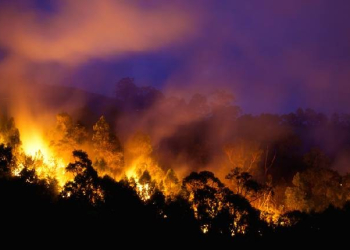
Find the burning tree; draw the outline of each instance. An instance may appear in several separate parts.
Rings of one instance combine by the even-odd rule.
[[[152,180],[152,178],[150,174],[146,169],[142,174],[138,180],[137,187],[136,185],[138,193],[142,200],[147,201],[145,200],[149,200],[154,193],[156,189],[156,184],[154,180]]]
[[[122,147],[120,142],[117,136],[111,132],[110,126],[105,119],[103,115],[99,120],[93,127],[93,133],[92,142],[95,154],[96,159],[94,164],[97,168],[100,173],[109,175],[115,178],[120,175],[124,166],[124,155]]]
[[[224,150],[227,156],[230,163],[234,169],[238,168],[241,172],[257,173],[263,152],[260,147],[260,144],[256,142],[239,140],[235,143],[230,143],[224,146]]]
[[[253,206],[261,211],[261,215],[266,221],[273,222],[277,222],[280,213],[274,200],[274,187],[272,181],[272,176],[268,174],[276,159],[276,152],[270,156],[270,152],[268,144],[263,151],[261,144],[255,141],[251,141],[237,140],[236,143],[227,144],[224,148],[226,154],[232,167],[232,168],[225,178],[229,181],[229,185],[233,192],[246,198]]]
[[[49,135],[50,145],[54,150],[56,152],[60,152],[61,156],[63,154],[66,156],[70,155],[73,150],[80,149],[85,141],[87,140],[88,136],[86,129],[82,124],[78,122],[74,123],[71,116],[66,113],[61,113],[56,116],[56,126],[50,131]]]
[[[153,193],[156,189],[162,189],[164,175],[164,171],[159,167],[157,163],[153,158],[151,154],[153,150],[150,137],[144,133],[138,132],[126,143],[126,163],[129,167],[126,174],[128,178],[133,179],[138,192],[143,200],[146,200],[153,195]],[[151,183],[154,188],[150,188],[149,183]],[[143,180],[141,184],[141,178]]]
[[[11,147],[15,150],[17,150],[21,144],[20,138],[20,134],[15,124],[14,118],[8,118],[5,116],[0,116],[0,144],[4,144]]]
[[[181,188],[181,184],[174,170],[173,169],[169,169],[166,174],[163,181],[164,188],[164,192],[172,197],[173,197],[178,194]]]

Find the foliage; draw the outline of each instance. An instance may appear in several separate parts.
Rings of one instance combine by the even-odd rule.
[[[234,169],[242,169],[239,171],[248,172],[256,172],[260,162],[262,159],[262,155],[263,151],[260,148],[259,143],[253,141],[249,142],[250,141],[244,141],[240,140],[234,144],[229,144],[225,145],[224,150],[231,164]]]
[[[306,212],[315,211],[323,211],[331,205],[342,207],[347,200],[347,189],[343,187],[342,178],[337,172],[327,169],[311,168],[303,172],[296,174],[293,179],[293,186],[286,189],[286,207],[290,210],[297,210]]]
[[[173,169],[169,169],[166,174],[163,181],[165,190],[170,196],[174,196],[179,193],[181,186],[181,184],[174,170]]]
[[[136,132],[129,141],[126,146],[128,152],[137,157],[144,157],[148,156],[152,153],[153,149],[152,145],[151,144],[151,140],[150,136],[141,132]]]
[[[9,118],[5,116],[0,116],[0,144],[4,144],[15,149],[21,145],[20,136],[19,130],[16,127],[14,118]]]
[[[82,203],[87,203],[96,205],[103,201],[103,193],[100,186],[98,176],[96,171],[92,166],[92,162],[88,159],[88,155],[82,151],[73,151],[73,155],[75,159],[75,161],[67,166],[66,170],[74,175],[74,181],[69,181],[64,187],[61,196],[66,199],[71,199],[76,200]]]
[[[11,172],[11,170],[14,164],[13,159],[12,149],[11,148],[4,145],[5,144],[0,144],[0,177],[3,177],[10,176]]]
[[[79,149],[86,140],[87,140],[88,134],[85,127],[79,122],[74,123],[70,115],[66,113],[61,113],[56,116],[56,125],[49,134],[50,146],[54,148],[56,152],[59,152],[65,154],[70,154],[74,150]]]
[[[124,165],[124,155],[121,144],[117,136],[112,133],[109,125],[103,115],[99,120],[93,127],[93,133],[92,142],[95,154],[96,159],[94,164],[99,171],[103,174],[107,174],[114,177],[120,174]]]

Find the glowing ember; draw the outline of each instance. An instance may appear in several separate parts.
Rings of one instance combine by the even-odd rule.
[[[202,226],[201,225],[201,229],[204,234],[208,233],[209,231],[209,226],[210,225],[206,224]]]

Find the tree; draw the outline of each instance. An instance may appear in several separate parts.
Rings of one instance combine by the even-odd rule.
[[[257,234],[260,229],[260,224],[259,213],[250,205],[249,201],[239,194],[235,194],[221,183],[219,179],[215,177],[213,173],[207,171],[203,171],[199,173],[193,172],[183,180],[183,195],[189,200],[196,217],[200,224],[202,232],[206,233],[226,235],[230,237],[238,234],[253,233]]]
[[[235,168],[228,173],[225,178],[230,181],[232,190],[234,194],[241,196],[248,200],[250,204],[261,211],[261,216],[265,218],[266,221],[273,221],[277,219],[277,215],[279,212],[274,201],[274,188],[272,184],[272,178],[267,178],[267,180],[262,184],[252,178],[254,177],[247,172],[242,172],[239,168]]]
[[[99,120],[93,127],[93,134],[92,141],[96,159],[94,164],[98,169],[101,173],[110,175],[114,177],[121,173],[122,169],[124,166],[124,156],[122,147],[120,142],[117,136],[111,132],[110,126],[105,119],[103,115]]]
[[[149,172],[150,171],[145,170],[140,177],[137,184],[137,191],[139,195],[143,201],[149,200],[155,192],[156,190],[156,183],[152,178]]]
[[[194,212],[192,208],[192,204],[186,198],[181,195],[176,195],[172,200],[168,200],[165,209],[164,213],[166,216],[166,220],[169,225],[169,231],[173,233],[172,235],[180,236],[180,238],[188,240],[187,242],[194,241],[196,237],[198,237],[201,233],[200,229],[200,225],[198,221],[195,217]]]
[[[135,177],[139,179],[146,169],[150,174],[153,178],[154,176],[157,181],[163,179],[164,175],[163,171],[154,160],[151,154],[153,149],[151,142],[150,136],[141,132],[137,132],[127,141],[126,146],[126,153],[127,165],[132,166],[136,175]]]
[[[50,146],[55,147],[55,152],[60,152],[60,154],[70,154],[74,150],[81,148],[83,144],[87,139],[88,135],[86,129],[82,124],[78,122],[74,123],[70,115],[66,113],[61,113],[56,116],[56,126],[49,132]]]
[[[300,173],[297,173],[293,178],[293,187],[287,187],[287,188],[285,192],[286,199],[285,203],[287,210],[294,211],[292,210],[304,211],[308,211],[309,207],[307,201],[307,196],[305,184],[301,181]]]
[[[146,134],[138,132],[130,138],[126,145],[126,158],[128,161],[126,164],[131,167],[133,174],[133,178],[138,182],[137,189],[138,187],[138,192],[143,200],[148,200],[156,188],[163,189],[163,185],[164,171],[153,158],[151,154],[153,150],[150,137]]]
[[[155,215],[157,218],[164,219],[165,216],[164,212],[166,204],[166,198],[164,194],[159,189],[155,189],[149,200],[147,200],[146,204],[152,208],[155,213]]]
[[[140,199],[137,193],[135,188],[133,188],[131,183],[126,179],[122,179],[121,181],[117,182],[109,176],[105,176],[100,180],[100,184],[103,191],[104,202],[103,204],[104,212],[110,225],[114,227],[117,225],[121,229],[130,228],[130,230],[135,230],[136,226],[138,229],[141,223],[141,222],[145,217],[143,213],[144,209],[144,203]]]
[[[231,170],[229,174],[227,174],[225,178],[229,180],[233,184],[235,192],[235,193],[244,197],[247,198],[255,199],[258,193],[258,192],[262,190],[262,186],[256,181],[252,179],[252,175],[251,175],[247,172],[242,172],[239,168],[235,168]]]
[[[242,172],[254,173],[258,171],[259,164],[261,160],[263,152],[260,148],[260,144],[258,142],[252,141],[239,140],[235,143],[230,143],[224,146],[224,150],[227,156],[229,161],[232,165],[233,169],[237,168]]]
[[[34,168],[31,169],[27,167],[24,167],[21,171],[19,177],[24,181],[28,183],[35,184],[39,182],[39,179]]]
[[[240,234],[257,234],[261,229],[262,224],[259,217],[259,212],[252,207],[249,201],[240,195],[235,194],[226,187],[223,191],[223,207],[214,221],[214,227],[216,227],[216,231],[230,236],[234,236]]]
[[[74,181],[70,181],[65,185],[61,194],[62,198],[71,199],[84,203],[93,204],[97,204],[103,201],[103,192],[99,184],[99,179],[97,173],[92,166],[92,163],[88,156],[84,151],[76,150],[72,152],[75,159],[74,163],[69,163],[66,169],[67,172],[72,173],[74,177]]]
[[[16,127],[15,122],[13,118],[9,118],[5,116],[1,116],[0,119],[0,144],[2,143],[14,149],[15,150],[21,145],[20,136],[19,130]]]
[[[216,217],[221,208],[222,190],[224,186],[217,177],[214,176],[214,174],[208,171],[203,171],[198,173],[193,171],[190,175],[183,179],[182,188],[185,195],[190,202],[195,213],[196,218],[200,221],[202,231],[206,232],[210,230],[211,224],[212,219]]]
[[[177,194],[180,190],[181,186],[178,178],[174,170],[173,169],[169,169],[166,174],[163,182],[164,184],[165,192],[171,196],[173,196]]]
[[[132,154],[133,157],[146,157],[150,155],[152,153],[153,149],[151,144],[151,140],[150,136],[141,132],[137,132],[132,136],[131,140],[129,140],[127,144],[127,148],[128,152]]]
[[[293,178],[293,186],[286,188],[286,206],[288,210],[297,210],[305,212],[315,211],[318,212],[324,211],[328,206],[333,205],[339,207],[343,206],[346,200],[345,199],[344,190],[341,176],[334,170],[313,168],[300,173],[298,172]]]
[[[0,177],[10,176],[11,175],[11,171],[13,164],[13,159],[12,150],[11,148],[4,145],[5,144],[0,144]]]

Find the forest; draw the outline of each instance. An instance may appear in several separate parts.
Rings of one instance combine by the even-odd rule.
[[[78,244],[128,242],[132,239],[151,246],[154,242],[165,242],[176,245],[192,243],[201,246],[214,243],[235,246],[240,245],[271,244],[278,241],[300,242],[317,240],[319,243],[346,239],[350,217],[350,175],[347,171],[350,163],[350,114],[323,114],[310,109],[300,109],[288,114],[245,114],[239,107],[234,105],[234,96],[226,91],[218,90],[208,95],[196,94],[188,98],[169,96],[153,87],[138,87],[132,78],[124,78],[116,84],[115,98],[101,108],[92,100],[71,114],[64,111],[49,116],[55,122],[44,124],[34,123],[20,112],[3,111],[0,117],[0,207],[2,226],[8,236],[43,238],[61,242],[74,242]]]

